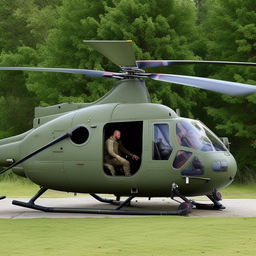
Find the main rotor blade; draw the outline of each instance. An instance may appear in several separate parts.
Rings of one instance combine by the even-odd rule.
[[[33,67],[0,67],[0,70],[27,71],[36,71],[55,72],[67,73],[78,74],[82,74],[87,76],[96,77],[118,78],[120,77],[118,76],[123,74],[121,73],[116,73],[104,71],[91,70],[83,69],[76,69],[58,68],[51,68]]]
[[[111,41],[93,40],[84,40],[85,43],[93,48],[117,65],[123,67],[136,67],[136,61],[134,53],[132,46],[132,41],[130,40]]]
[[[180,84],[184,85],[203,89],[216,92],[225,94],[233,96],[240,95],[244,95],[251,94],[256,92],[256,86],[245,84],[214,79],[198,77],[188,76],[179,75],[163,74],[146,74],[144,75],[154,80],[162,81],[170,83]]]
[[[220,61],[213,61],[195,60],[139,60],[141,61],[136,61],[138,68],[142,68],[140,69],[147,68],[151,68],[165,66],[181,65],[196,64],[208,64],[227,65],[239,65],[252,66],[256,66],[256,63],[248,62],[238,62]]]

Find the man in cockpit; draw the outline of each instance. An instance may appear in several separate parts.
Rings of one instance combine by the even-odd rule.
[[[137,160],[140,158],[136,155],[129,152],[122,144],[121,139],[120,141],[121,136],[121,132],[119,130],[115,130],[112,135],[107,139],[105,143],[104,158],[104,164],[110,171],[113,176],[116,174],[115,167],[116,166],[122,166],[125,176],[129,176],[131,175],[130,162],[123,157],[122,158],[122,154],[125,155],[131,156],[132,159]]]

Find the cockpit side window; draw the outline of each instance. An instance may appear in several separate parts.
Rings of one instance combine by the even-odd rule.
[[[190,148],[195,149],[206,152],[207,151],[213,151],[213,147],[211,142],[208,137],[207,137],[204,129],[197,123],[192,123],[186,120],[181,120],[183,121],[179,121],[176,125],[176,132],[177,138],[179,145]]]
[[[227,151],[227,150],[224,146],[222,142],[215,136],[206,128],[204,128],[207,136],[211,141],[215,150],[218,151]]]
[[[154,131],[153,150],[153,154],[152,159],[155,160],[168,160],[171,154],[173,149],[170,143],[169,134],[169,126],[168,124],[164,124],[160,123],[162,124],[154,124]]]
[[[215,135],[206,127],[202,124],[197,121],[193,121],[184,120],[180,121],[176,124],[176,133],[178,144],[184,147],[186,147],[206,152],[209,151],[227,151],[227,150],[224,145],[219,139],[216,135]]]

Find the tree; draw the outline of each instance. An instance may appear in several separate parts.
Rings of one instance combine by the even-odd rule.
[[[0,63],[1,66],[36,66],[38,61],[36,50],[38,45],[43,43],[47,39],[48,31],[54,24],[56,17],[56,5],[60,3],[60,0],[44,1],[43,5],[40,1],[33,0],[23,1],[19,0],[7,1],[4,0],[0,2],[0,15],[2,18],[0,24],[0,48],[1,46]],[[0,71],[0,105],[1,109],[0,126],[0,138],[19,133],[31,128],[33,119],[33,108],[37,103],[37,99],[35,94],[27,90],[26,81],[28,76],[22,72],[7,72]],[[47,17],[47,22],[42,19]]]
[[[182,1],[169,0],[157,1],[154,0],[150,1],[143,0],[139,1],[134,0],[130,1],[120,0],[122,1],[114,1],[114,6],[106,8],[107,12],[101,19],[100,26],[98,30],[98,35],[100,39],[121,39],[132,39],[136,45],[136,57],[139,59],[191,59],[195,58],[192,49],[192,43],[196,38],[197,31],[195,26],[196,20],[196,11],[193,2],[184,0]],[[147,81],[149,91],[153,99],[173,108],[180,108],[183,114],[187,116],[193,116],[192,109],[196,104],[196,99],[201,92],[196,89],[162,83]],[[157,69],[158,72],[179,72],[185,74],[193,74],[193,69],[190,67],[178,67],[180,68]]]
[[[208,6],[208,13],[202,24],[204,33],[207,37],[207,55],[209,59],[217,59],[235,61],[245,61],[256,62],[256,25],[255,0],[229,0],[225,1],[217,0],[213,0]],[[239,163],[240,175],[240,179],[247,178],[253,173],[256,174],[256,163],[254,159],[255,155],[256,141],[256,124],[255,113],[256,95],[252,95],[247,97],[239,97],[235,98],[231,97],[223,96],[219,99],[215,98],[211,107],[207,107],[207,112],[219,124],[215,127],[224,133],[228,134],[232,139],[232,149]],[[218,67],[211,75],[215,78],[227,80],[231,80],[244,83],[256,84],[256,75],[255,68],[249,68],[228,66],[226,67]]]
[[[83,43],[83,39],[122,40],[132,39],[135,43],[136,59],[190,59],[195,58],[192,49],[192,43],[196,36],[196,11],[193,2],[189,0],[165,0],[159,1],[133,0],[129,1],[123,0],[108,0],[94,2],[81,0],[70,1],[64,0],[63,5],[59,10],[59,17],[56,28],[52,30],[46,44],[40,48],[41,66],[56,67],[64,67],[114,70],[119,71],[116,67],[102,56],[89,48]],[[107,81],[103,79],[93,79],[77,75],[59,74],[40,74],[32,73],[30,77],[29,88],[38,95],[42,104],[52,104],[65,101],[92,101],[103,95],[111,88],[113,81]],[[161,102],[174,108],[180,107],[183,114],[192,116],[192,109],[196,104],[196,99],[201,92],[196,89],[166,84],[161,84],[153,82],[147,82],[153,101]],[[192,75],[194,70],[190,67],[179,67],[178,71]],[[172,71],[160,68],[158,71]]]

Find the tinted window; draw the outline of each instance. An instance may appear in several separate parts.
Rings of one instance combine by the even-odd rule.
[[[169,125],[167,124],[154,124],[154,132],[153,151],[153,160],[168,160],[169,157],[172,151],[172,148],[170,144],[169,133]]]
[[[192,154],[193,153],[189,152],[181,150],[182,151],[178,151],[174,160],[173,165],[174,168],[181,168],[188,160],[191,156]]]
[[[182,120],[176,124],[176,132],[177,138],[179,145],[203,151],[213,151],[213,148],[211,142],[208,137],[207,137],[204,129],[196,122],[191,123],[191,122],[186,120]]]
[[[211,140],[212,144],[216,151],[227,151],[227,150],[224,146],[222,142],[221,142],[219,138],[218,138],[207,129],[205,128],[206,133],[208,138]]]

